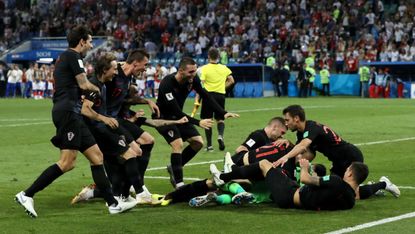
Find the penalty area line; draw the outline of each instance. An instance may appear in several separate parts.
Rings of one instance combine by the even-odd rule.
[[[401,215],[387,218],[375,221],[362,224],[337,230],[330,232],[325,233],[327,234],[340,234],[347,233],[372,227],[401,220],[415,217],[415,212],[410,212],[412,213],[408,213]]]

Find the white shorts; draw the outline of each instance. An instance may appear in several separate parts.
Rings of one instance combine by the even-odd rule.
[[[41,81],[39,82],[38,83],[38,90],[45,90],[46,88],[46,82],[45,81]]]
[[[47,90],[53,90],[53,83],[51,82],[47,82]]]
[[[160,81],[154,81],[154,89],[158,90],[160,85]]]
[[[145,90],[145,80],[138,80],[136,81],[138,90]]]

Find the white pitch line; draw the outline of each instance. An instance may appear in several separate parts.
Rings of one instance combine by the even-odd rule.
[[[215,163],[219,162],[223,162],[223,160],[211,160],[213,161],[208,161],[193,163],[186,164],[185,167],[187,166],[200,165]],[[159,167],[149,168],[145,171],[163,170],[166,170],[166,166],[162,167]]]
[[[14,124],[0,125],[0,127],[17,127],[26,126],[35,125],[50,124],[51,122],[52,121],[49,121],[45,122],[40,122],[28,123]]]
[[[265,111],[278,110],[282,110],[286,107],[276,107],[274,108],[260,108],[256,109],[242,110],[230,110],[230,112],[236,113],[240,113],[256,111]],[[326,108],[330,108],[334,107],[329,105],[327,106],[306,106],[302,107],[305,109],[309,109]]]
[[[410,137],[406,138],[396,139],[389,140],[377,141],[374,142],[360,143],[354,145],[358,146],[371,145],[380,144],[397,142],[404,141],[415,140],[415,137]],[[210,161],[200,162],[194,163],[190,163],[185,165],[185,167],[190,166],[197,165],[201,165],[214,163],[223,162],[223,160],[214,160]],[[153,167],[155,168],[151,168],[147,169],[147,171],[162,170],[166,170],[166,167]],[[407,188],[410,189],[412,188]]]
[[[45,121],[50,119],[45,118],[41,118],[37,119],[33,118],[24,118],[16,119],[13,118],[9,119],[0,119],[0,122],[5,122],[20,121]]]
[[[326,233],[327,234],[340,234],[347,233],[363,229],[369,228],[375,226],[384,224],[401,220],[415,217],[415,212],[410,212],[412,213],[409,213],[398,216],[387,218],[371,222],[366,223],[359,225],[351,227],[345,228],[338,230]]]
[[[385,140],[372,142],[362,143],[354,144],[357,146],[372,145],[388,143],[404,141],[415,140],[415,137],[407,137],[409,138],[404,138],[389,140]]]

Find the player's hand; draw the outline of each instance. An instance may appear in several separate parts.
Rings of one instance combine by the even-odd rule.
[[[144,116],[145,114],[144,110],[142,109],[140,109],[136,112],[135,117],[137,117],[138,118]]]
[[[211,128],[213,124],[213,120],[211,119],[202,119],[201,121],[200,119],[199,126],[205,129],[207,129]]]
[[[285,139],[277,139],[279,140],[274,141],[274,145],[277,146],[285,145],[283,146],[288,147],[290,144],[289,140]]]
[[[114,129],[118,128],[119,124],[118,126],[118,122],[115,118],[105,117],[104,115],[103,120],[103,121],[105,124],[113,129]]]
[[[224,116],[225,119],[230,118],[238,118],[239,116],[239,114],[233,113],[228,112],[228,114],[227,112]]]
[[[303,169],[308,170],[310,165],[308,160],[306,159],[300,159],[299,162],[299,164],[302,170]]]
[[[284,156],[282,157],[278,160],[274,162],[273,163],[273,167],[275,168],[279,166],[283,167],[284,165],[288,160],[288,158]]]
[[[177,120],[177,124],[183,124],[188,122],[188,118],[185,116],[181,118],[182,119]]]
[[[149,106],[153,114],[154,113],[155,113],[158,119],[160,116],[160,111],[158,106],[151,100],[147,100]]]

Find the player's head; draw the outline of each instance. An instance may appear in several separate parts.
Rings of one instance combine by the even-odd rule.
[[[133,67],[132,73],[134,76],[138,76],[141,72],[145,71],[146,68],[149,64],[149,54],[143,49],[136,49],[129,52],[126,62],[126,63],[132,65]]]
[[[209,60],[216,61],[218,61],[219,57],[219,53],[218,49],[217,49],[213,47],[211,48],[210,48],[208,52],[208,56]]]
[[[369,171],[367,165],[361,162],[352,162],[350,166],[347,169],[345,173],[343,178],[345,179],[348,177],[352,177],[353,179],[356,183],[358,185],[364,182],[366,179],[369,173]]]
[[[268,123],[266,128],[268,129],[267,134],[269,134],[269,138],[272,140],[276,140],[285,134],[287,130],[287,128],[285,125],[285,121],[283,118],[279,117],[273,117]]]
[[[184,80],[186,80],[190,82],[193,82],[193,78],[196,76],[197,68],[196,62],[191,58],[189,57],[183,57],[180,62],[179,65],[178,73],[180,73]]]
[[[68,42],[69,48],[78,48],[80,53],[83,57],[86,55],[87,51],[93,48],[91,32],[87,27],[80,25],[71,29],[67,36],[67,40]]]
[[[97,77],[101,77],[104,82],[110,81],[117,73],[117,64],[116,57],[114,54],[110,53],[106,53],[99,58],[95,66],[95,70]]]
[[[283,110],[283,111],[285,122],[288,128],[292,131],[297,131],[298,127],[300,122],[304,122],[306,118],[304,109],[299,105],[291,105],[287,107]]]

